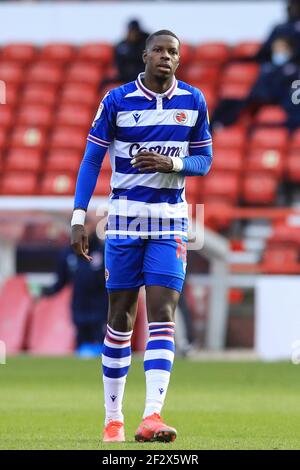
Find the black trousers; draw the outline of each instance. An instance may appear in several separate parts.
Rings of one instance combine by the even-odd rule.
[[[85,343],[96,344],[103,343],[104,337],[103,328],[103,324],[98,321],[98,322],[84,324],[80,323],[75,324],[77,329],[76,340],[77,348],[81,346],[81,345]]]

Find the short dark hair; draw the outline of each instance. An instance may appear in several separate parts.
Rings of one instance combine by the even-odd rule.
[[[154,37],[164,35],[171,36],[178,40],[180,46],[180,41],[176,34],[169,30],[160,30],[158,31],[153,33],[147,37],[145,45],[147,50],[151,42],[154,38]]]

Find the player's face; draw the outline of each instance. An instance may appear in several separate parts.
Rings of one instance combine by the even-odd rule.
[[[167,79],[173,76],[179,64],[179,43],[177,39],[171,36],[163,35],[154,37],[148,48],[143,55],[143,59],[146,66],[147,71],[151,73],[155,77],[162,79]]]

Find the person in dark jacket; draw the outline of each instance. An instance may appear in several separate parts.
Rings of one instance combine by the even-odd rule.
[[[279,24],[274,27],[266,41],[262,45],[254,58],[257,61],[261,63],[270,62],[272,53],[272,45],[276,39],[283,37],[287,38],[294,42],[298,58],[300,55],[300,0],[287,0],[287,21],[283,23]]]
[[[59,256],[57,270],[57,279],[54,285],[43,289],[43,295],[52,295],[58,292],[68,284],[73,284],[73,290],[71,306],[73,321],[76,327],[77,333],[76,344],[77,342],[77,354],[84,356],[91,356],[100,354],[104,336],[104,331],[107,322],[108,304],[108,298],[105,283],[104,250],[104,245],[95,232],[94,228],[94,224],[89,221],[86,225],[89,241],[89,251],[92,258],[90,263],[83,258],[77,257],[69,247],[62,250]]]
[[[281,37],[274,40],[271,47],[271,61],[266,63],[262,64],[258,78],[249,93],[245,99],[222,99],[219,103],[214,112],[212,118],[212,128],[215,129],[225,126],[233,125],[238,119],[242,111],[246,109],[254,113],[258,111],[262,106],[270,104],[280,106],[287,112],[287,121],[284,123],[291,131],[300,126],[300,118],[299,107],[292,103],[292,94],[294,91],[292,85],[295,80],[299,80],[300,76],[300,67],[296,59],[295,44],[288,38]]]
[[[128,23],[127,37],[115,46],[115,60],[119,74],[118,79],[121,82],[129,82],[135,80],[139,73],[143,72],[145,66],[142,59],[142,54],[145,48],[145,44],[148,33],[143,31],[138,21],[137,20],[133,20]]]

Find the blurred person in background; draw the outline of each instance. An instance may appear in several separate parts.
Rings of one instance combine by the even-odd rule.
[[[299,58],[300,56],[300,0],[287,0],[287,21],[283,23],[279,24],[274,27],[266,41],[264,42],[254,58],[257,61],[261,63],[270,62],[272,55],[272,46],[275,40],[282,37],[285,37],[291,40],[295,45],[295,50]]]
[[[138,21],[136,20],[132,20],[128,23],[127,30],[127,37],[115,46],[115,60],[118,71],[118,81],[123,82],[129,82],[135,80],[138,74],[144,71],[144,64],[142,58],[142,54],[145,48],[145,43],[148,33],[143,31]]]
[[[51,286],[43,288],[42,294],[47,296],[56,294],[68,284],[73,284],[73,289],[71,307],[73,321],[75,325],[77,334],[76,341],[77,354],[81,357],[92,357],[101,354],[104,337],[104,329],[106,328],[108,308],[108,297],[105,285],[104,246],[103,242],[97,236],[94,223],[88,219],[86,226],[90,254],[92,259],[90,263],[83,258],[77,257],[69,246],[63,249],[59,256],[56,275],[56,282]]]
[[[300,66],[297,60],[297,49],[294,42],[290,38],[284,37],[279,37],[271,43],[271,60],[261,65],[260,73],[248,96],[244,99],[230,99],[226,98],[221,100],[215,110],[212,117],[212,128],[215,129],[233,124],[237,121],[244,110],[248,110],[254,113],[260,109],[263,105],[278,105],[282,107],[287,114],[287,120],[285,124],[291,131],[300,126],[300,117],[299,108],[293,104],[291,96],[293,92],[292,85],[293,82],[300,79]]]

